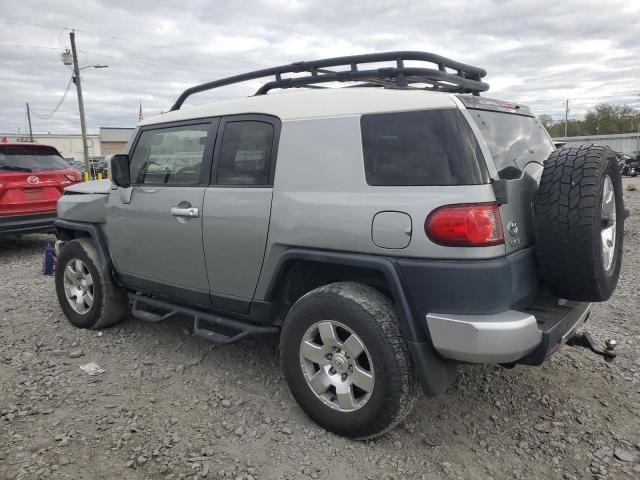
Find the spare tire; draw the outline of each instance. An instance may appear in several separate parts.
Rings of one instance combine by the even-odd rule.
[[[607,146],[587,144],[565,147],[551,153],[545,164],[535,202],[535,228],[540,275],[542,280],[553,294],[569,300],[584,301],[603,301],[609,299],[616,287],[621,266],[623,235],[624,210],[621,178],[614,152]]]

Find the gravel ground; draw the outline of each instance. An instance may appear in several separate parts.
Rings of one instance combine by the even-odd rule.
[[[39,275],[42,246],[52,236],[34,235],[0,241],[0,418],[0,478],[140,479],[149,478],[271,479],[326,478],[382,479],[527,479],[640,478],[640,298],[640,220],[637,213],[626,224],[623,270],[617,292],[609,302],[595,305],[587,328],[597,340],[618,339],[621,355],[611,364],[583,349],[565,347],[543,367],[519,367],[509,370],[494,366],[463,366],[456,384],[440,398],[419,398],[412,414],[400,426],[382,438],[364,442],[351,441],[326,432],[308,420],[294,402],[279,372],[276,338],[256,338],[231,346],[213,346],[191,335],[186,321],[152,325],[130,319],[114,328],[98,332],[75,329],[65,319],[55,298],[53,278]],[[106,370],[106,374],[90,377],[78,367],[93,360]],[[627,206],[640,213],[640,181],[637,191],[625,191]]]

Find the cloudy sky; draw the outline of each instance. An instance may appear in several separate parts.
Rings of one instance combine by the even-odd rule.
[[[332,56],[390,50],[421,50],[434,52],[489,70],[485,80],[491,85],[490,96],[529,104],[537,114],[548,113],[558,120],[564,116],[564,99],[570,99],[571,118],[579,118],[596,103],[629,104],[640,109],[640,0],[555,0],[501,0],[379,1],[265,0],[259,1],[183,0],[174,3],[168,0],[58,0],[54,2],[21,0],[19,8],[4,8],[0,16],[0,132],[25,132],[25,101],[33,108],[32,120],[35,132],[79,132],[76,91],[73,83],[59,109],[51,115],[65,93],[71,74],[58,57],[69,45],[69,30],[75,29],[81,67],[108,63],[109,69],[84,69],[82,79],[89,132],[96,132],[101,126],[126,127],[137,124],[139,101],[146,117],[168,109],[181,91],[191,85],[268,66]],[[259,84],[229,87],[188,101],[192,104],[253,93]]]

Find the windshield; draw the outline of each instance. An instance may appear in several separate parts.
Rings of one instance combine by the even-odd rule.
[[[69,164],[65,161],[55,149],[51,147],[42,147],[24,146],[20,145],[16,146],[4,146],[0,145],[0,171],[35,172],[58,170],[62,169],[69,168]]]
[[[515,179],[520,177],[523,170],[528,163],[535,162],[542,164],[553,150],[554,146],[540,122],[533,117],[485,110],[469,110],[482,133],[487,143],[500,177],[504,179]]]

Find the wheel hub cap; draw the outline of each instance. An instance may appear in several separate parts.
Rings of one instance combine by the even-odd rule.
[[[343,412],[351,412],[362,408],[369,400],[373,391],[375,380],[372,360],[368,350],[358,335],[345,325],[332,319],[314,323],[304,334],[300,347],[300,363],[303,375],[308,385],[317,398],[330,408]]]
[[[604,182],[603,189],[601,211],[601,249],[603,266],[607,274],[611,273],[614,267],[614,261],[616,249],[616,205],[615,194],[611,178],[607,175]]]
[[[63,280],[65,295],[69,304],[73,310],[80,314],[86,314],[92,307],[94,300],[94,292],[92,276],[84,262],[78,259],[72,259],[65,265]]]
[[[334,369],[339,373],[345,373],[348,371],[350,363],[346,356],[341,353],[333,354],[332,362],[331,362]]]

